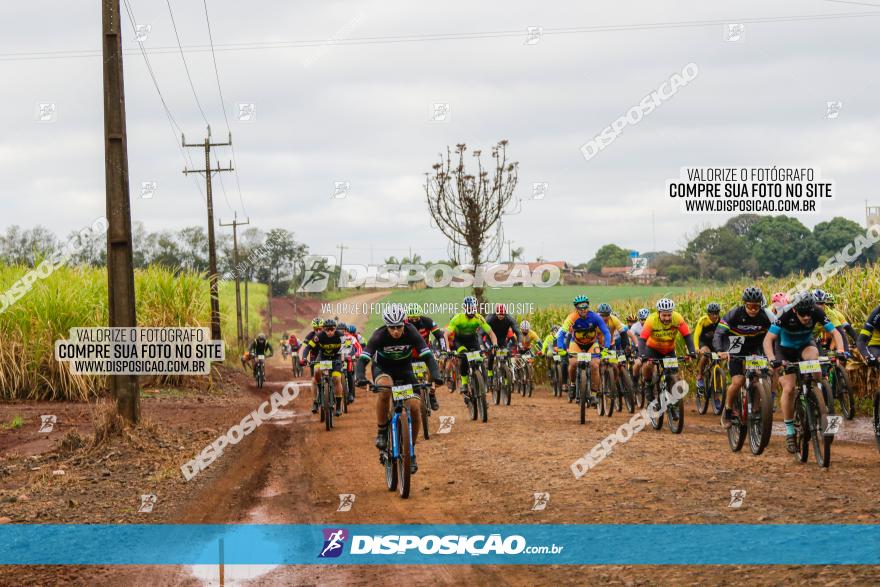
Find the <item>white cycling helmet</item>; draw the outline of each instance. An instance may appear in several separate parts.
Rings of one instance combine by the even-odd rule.
[[[671,311],[675,309],[675,305],[674,301],[668,298],[662,298],[656,302],[656,309],[659,311]]]
[[[650,313],[649,309],[645,308],[643,308],[638,311],[637,317],[638,315],[639,320],[644,320],[648,318],[650,314]]]
[[[520,325],[520,328],[522,332],[529,332],[530,328],[530,324],[527,320],[523,320]]]
[[[395,304],[387,307],[383,313],[383,320],[386,326],[398,326],[403,325],[407,316],[407,313],[403,306]]]

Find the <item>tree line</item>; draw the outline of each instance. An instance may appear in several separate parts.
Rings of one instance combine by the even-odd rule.
[[[859,235],[865,236],[865,229],[854,221],[841,217],[817,224],[812,231],[795,218],[786,216],[763,216],[755,214],[743,214],[732,218],[722,225],[699,230],[682,249],[674,252],[660,251],[639,254],[649,259],[649,265],[671,281],[706,280],[726,281],[744,276],[755,277],[766,275],[777,277],[800,272],[811,272],[852,242]],[[614,244],[607,244],[599,248],[591,260],[578,266],[592,273],[600,273],[602,267],[629,266],[631,250]],[[857,259],[856,263],[874,262],[880,258],[880,246],[876,245],[868,249]]]
[[[218,274],[222,278],[233,279],[236,274],[240,279],[272,284],[273,295],[285,295],[300,275],[302,260],[308,252],[308,246],[297,241],[293,232],[277,227],[266,232],[254,227],[240,231],[238,238],[238,266],[235,262],[232,235],[227,233],[215,234]],[[36,266],[41,260],[69,244],[72,253],[69,265],[106,266],[106,235],[96,233],[87,238],[73,231],[62,240],[51,231],[41,226],[27,229],[12,224],[0,237],[0,262],[10,265]],[[138,269],[153,265],[161,265],[178,271],[209,272],[207,231],[202,226],[191,226],[177,230],[147,231],[142,222],[136,222],[132,229],[134,267]]]

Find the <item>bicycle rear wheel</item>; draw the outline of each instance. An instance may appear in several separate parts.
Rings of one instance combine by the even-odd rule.
[[[772,428],[772,409],[770,392],[765,386],[761,378],[755,378],[752,393],[752,408],[748,423],[750,448],[753,455],[760,455],[769,442]]]
[[[605,416],[611,417],[615,409],[615,403],[616,401],[614,385],[614,379],[610,367],[605,367],[601,372],[601,381],[600,379],[602,397],[608,400],[602,402],[606,404]]]
[[[704,378],[704,386],[702,391],[698,386],[694,395],[695,405],[699,414],[704,415],[707,411],[709,402],[713,395],[713,383],[710,369],[710,376],[707,382]]]
[[[852,420],[855,415],[855,406],[854,399],[847,372],[841,365],[836,366],[835,380],[836,384],[835,395],[836,400],[840,403],[842,413],[847,420]]]
[[[632,380],[627,369],[624,368],[620,371],[618,381],[619,394],[623,396],[627,409],[630,414],[634,413],[635,403],[633,384]]]
[[[822,397],[814,385],[810,389],[812,396],[808,403],[810,411],[809,416],[810,426],[813,432],[812,436],[814,453],[817,463],[821,467],[826,468],[830,466],[831,456],[831,446],[834,436],[830,434],[825,434],[828,424],[827,418],[828,414]]]
[[[409,496],[411,475],[410,469],[411,459],[410,431],[408,413],[408,409],[405,407],[398,421],[399,425],[398,430],[400,453],[397,470],[398,476],[398,490],[400,497],[405,499]]]
[[[876,442],[878,447],[878,451],[880,451],[880,391],[874,392],[873,405],[873,424]]]

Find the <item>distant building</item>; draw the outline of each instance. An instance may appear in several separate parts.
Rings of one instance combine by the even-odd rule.
[[[632,267],[626,266],[624,267],[602,267],[600,271],[601,277],[605,278],[611,283],[619,283],[628,282],[644,284],[652,283],[662,278],[658,276],[657,268],[645,268],[637,275],[632,274]]]

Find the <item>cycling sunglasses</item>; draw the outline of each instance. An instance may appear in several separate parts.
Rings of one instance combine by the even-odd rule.
[[[589,308],[589,304],[580,304],[576,306],[575,306],[577,310],[588,310]]]

